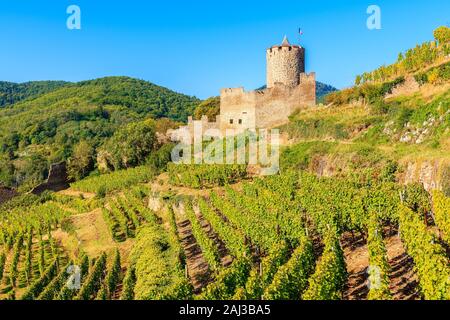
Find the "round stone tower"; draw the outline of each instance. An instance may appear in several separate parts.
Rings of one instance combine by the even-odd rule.
[[[305,50],[300,46],[290,44],[286,36],[285,36],[281,45],[277,45],[267,49],[267,87],[269,88],[274,87],[276,83],[281,83],[287,86],[292,87],[298,86],[300,82],[300,74],[305,72]]]

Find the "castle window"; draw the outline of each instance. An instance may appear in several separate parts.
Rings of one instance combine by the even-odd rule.
[[[239,121],[239,124],[242,124],[242,119],[239,119],[238,123]]]
[[[230,124],[233,124],[233,119],[230,119]]]

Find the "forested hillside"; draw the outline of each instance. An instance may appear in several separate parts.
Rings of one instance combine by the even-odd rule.
[[[140,122],[146,119],[156,119],[168,118],[163,126],[169,126],[176,121],[185,121],[200,101],[196,98],[183,95],[145,81],[123,77],[112,77],[71,84],[67,84],[60,88],[0,109],[0,182],[6,186],[33,185],[45,178],[49,164],[70,158],[79,143],[83,143],[77,150],[86,157],[95,159],[96,149],[108,140],[117,130],[133,122]]]
[[[317,81],[316,84],[316,95],[318,102],[322,102],[325,96],[333,92],[338,91],[336,88],[330,85],[322,83]]]
[[[25,99],[46,93],[62,87],[68,84],[68,82],[60,81],[36,81],[32,82],[20,83],[4,82],[0,81],[0,108],[4,106],[11,105]]]
[[[325,96],[330,93],[337,91],[338,89],[330,85],[317,81],[316,82],[316,94],[317,100],[321,101],[323,98]],[[257,89],[258,90],[262,90],[266,88],[266,85],[263,86]]]

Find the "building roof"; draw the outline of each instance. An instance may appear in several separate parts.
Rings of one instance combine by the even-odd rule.
[[[301,46],[299,45],[291,45],[286,35],[284,37],[281,45],[275,45],[270,48],[284,47],[288,47],[301,48]]]
[[[282,46],[290,46],[290,44],[286,35],[285,34],[282,44]]]

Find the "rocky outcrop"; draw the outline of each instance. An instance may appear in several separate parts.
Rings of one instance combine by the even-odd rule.
[[[400,178],[400,182],[404,184],[408,184],[416,182],[423,184],[424,188],[428,191],[435,190],[433,189],[441,190],[446,192],[450,191],[450,161],[446,160],[426,160],[422,161],[414,161],[405,163],[405,167],[404,174]]]
[[[110,171],[112,171],[113,167],[111,163],[110,162],[111,157],[112,157],[110,153],[106,151],[102,150],[100,150],[97,155],[97,167],[101,173],[106,173]]]
[[[398,85],[393,89],[392,88],[392,92],[384,97],[387,99],[402,95],[407,95],[416,92],[420,89],[420,87],[419,83],[415,80],[414,76],[407,76],[404,82]]]
[[[402,184],[421,183],[427,191],[435,190],[435,189],[450,193],[450,160],[446,159],[433,159],[428,160],[408,160],[400,161],[401,170],[397,177],[398,183]],[[310,171],[321,177],[328,177],[336,175],[343,171],[348,170],[346,161],[339,161],[326,156],[321,156],[317,155],[312,159],[309,167]]]
[[[32,194],[39,195],[48,190],[53,191],[60,191],[69,188],[68,178],[66,165],[65,161],[57,164],[52,164],[50,169],[49,174],[47,181],[35,187],[31,192]]]

